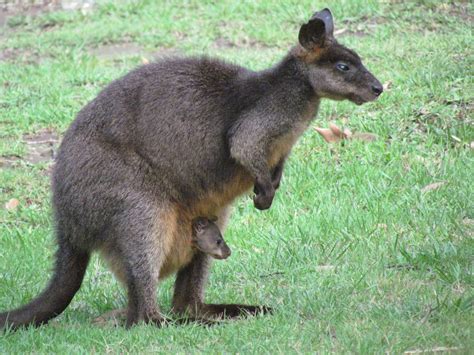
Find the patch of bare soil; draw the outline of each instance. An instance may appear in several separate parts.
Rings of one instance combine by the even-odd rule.
[[[142,55],[143,51],[141,47],[134,43],[130,43],[126,42],[128,43],[123,43],[105,44],[99,47],[90,49],[89,52],[90,54],[102,59],[110,60],[117,59],[124,57]]]
[[[7,61],[12,62],[16,61],[25,64],[41,64],[42,60],[48,57],[47,55],[40,55],[37,51],[25,49],[6,48],[6,49],[0,51],[0,61]]]
[[[107,60],[118,60],[129,57],[140,56],[143,64],[147,64],[151,62],[165,58],[178,56],[182,55],[182,52],[174,48],[160,48],[153,52],[146,52],[142,47],[135,43],[131,42],[118,43],[104,44],[98,47],[88,49],[88,53],[100,59]]]
[[[365,30],[361,29],[362,30],[351,30],[347,28],[342,28],[333,32],[336,37],[348,36],[347,35],[351,36],[360,37],[364,37],[369,35],[369,32]]]
[[[338,29],[335,30],[334,34],[338,37],[346,36],[363,37],[370,35],[378,25],[385,23],[387,21],[383,17],[377,16],[367,17],[369,16],[364,16],[356,20],[344,20],[341,24]]]
[[[5,168],[14,167],[20,163],[23,162],[34,165],[40,163],[52,163],[55,157],[57,148],[61,139],[58,134],[50,129],[42,130],[33,134],[28,134],[23,136],[23,140],[27,146],[27,153],[23,157],[14,155],[4,156],[0,156],[0,168]]]
[[[32,164],[36,164],[41,162],[45,162],[52,161],[55,156],[57,147],[60,139],[58,134],[51,130],[43,130],[33,134],[25,135],[23,138],[27,145],[27,154],[24,160]]]
[[[61,1],[55,0],[31,1],[11,1],[8,0],[0,3],[0,28],[5,26],[8,24],[8,20],[13,17],[18,15],[34,17],[40,14],[61,9]]]
[[[236,48],[259,49],[264,49],[271,48],[270,46],[262,42],[252,39],[247,39],[245,38],[234,41],[226,38],[220,37],[214,41],[213,46],[215,48],[220,48],[218,49],[227,48]]]
[[[455,16],[459,18],[464,21],[472,23],[474,21],[474,17],[472,13],[469,8],[469,5],[467,1],[465,2],[458,1],[454,2],[441,4],[438,7],[439,11],[443,13],[447,13],[453,16]]]
[[[86,12],[90,11],[95,3],[95,0],[32,0],[26,1],[16,0],[4,0],[0,2],[0,28],[7,25],[9,19],[15,16],[35,17],[41,14],[54,11],[63,10],[70,11],[77,10],[81,10],[82,12]]]

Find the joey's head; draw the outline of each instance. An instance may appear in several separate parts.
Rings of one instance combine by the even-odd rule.
[[[203,252],[208,254],[217,259],[225,259],[230,256],[231,252],[230,248],[228,247],[221,234],[219,229],[215,223],[209,219],[201,217],[195,218],[192,223],[193,231],[192,241],[191,242],[193,247]]]
[[[359,105],[376,99],[383,91],[382,85],[363,65],[359,56],[353,51],[338,43],[333,36],[334,27],[332,14],[328,8],[315,13],[308,23],[302,25],[299,34],[299,45],[295,50],[296,56],[302,63],[305,73],[315,92],[319,97],[340,100],[347,99]]]

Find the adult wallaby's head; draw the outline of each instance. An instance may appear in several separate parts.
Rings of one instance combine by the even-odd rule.
[[[299,45],[296,51],[296,55],[304,64],[310,83],[318,96],[337,100],[348,99],[359,105],[376,99],[383,91],[382,85],[363,65],[359,56],[353,51],[338,43],[333,36],[334,27],[332,14],[328,8],[315,13],[309,21],[301,27],[299,34]]]

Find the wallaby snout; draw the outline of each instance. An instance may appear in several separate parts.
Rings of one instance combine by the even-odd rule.
[[[353,89],[348,90],[355,92],[349,98],[350,100],[358,105],[375,100],[381,95],[383,91],[383,87],[379,80],[372,74],[360,64],[359,67],[360,67],[359,71],[350,82],[345,85],[349,86],[353,86]],[[344,90],[343,85],[340,89]]]

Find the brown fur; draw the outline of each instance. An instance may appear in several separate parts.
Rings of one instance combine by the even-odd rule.
[[[293,52],[295,56],[307,64],[309,64],[313,63],[319,59],[323,54],[325,50],[324,48],[315,48],[311,50],[307,50],[300,45],[298,45],[293,48]]]
[[[341,45],[333,37],[333,25],[331,12],[326,9],[314,14],[310,21],[302,26],[298,38],[299,44],[272,68],[257,72],[209,58],[173,58],[142,66],[112,83],[80,111],[66,133],[59,150],[53,177],[53,200],[58,248],[55,272],[48,288],[37,298],[25,306],[0,314],[0,327],[44,324],[65,309],[79,288],[91,253],[98,250],[107,259],[113,271],[126,287],[128,296],[127,327],[142,321],[160,325],[166,322],[156,302],[156,290],[159,280],[176,273],[172,309],[177,313],[189,313],[193,316],[210,318],[231,317],[268,311],[265,307],[235,304],[208,304],[204,302],[204,291],[211,263],[209,255],[191,248],[192,222],[198,216],[218,216],[217,226],[223,232],[234,200],[254,186],[254,207],[263,210],[269,208],[279,185],[285,161],[293,146],[316,114],[322,98],[348,99],[358,104],[374,100],[381,94],[381,84],[364,67],[356,53]]]

